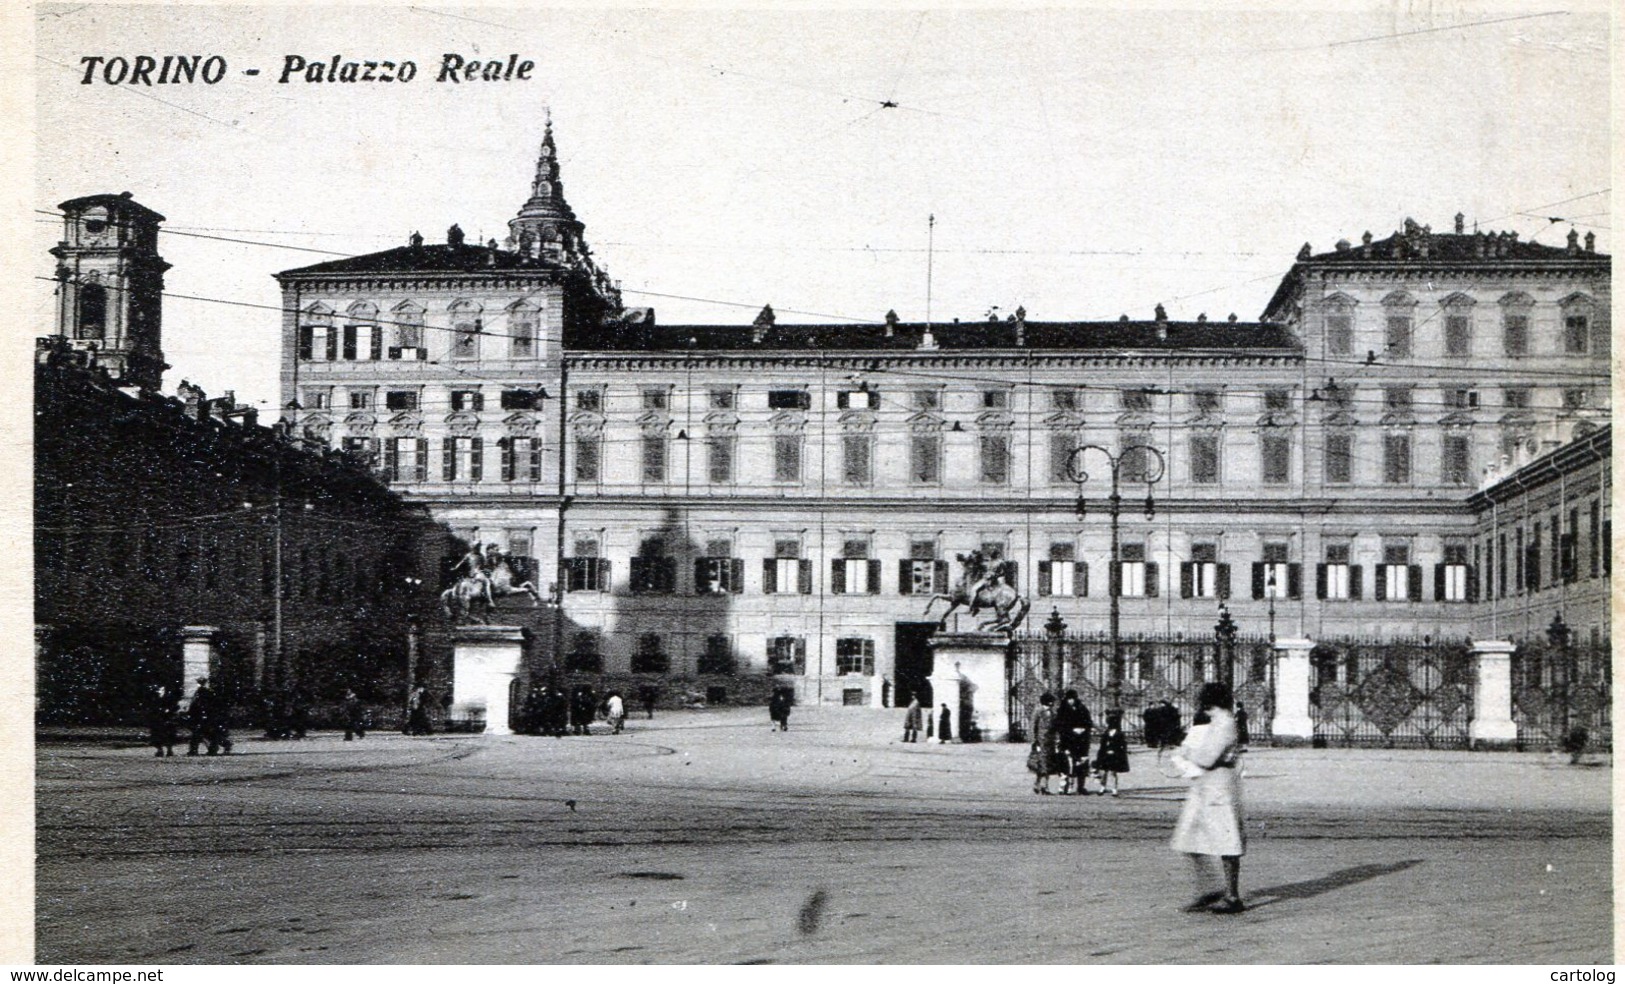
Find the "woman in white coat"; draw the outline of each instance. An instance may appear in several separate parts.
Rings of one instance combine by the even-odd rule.
[[[1186,910],[1231,914],[1244,911],[1239,892],[1239,869],[1245,843],[1240,777],[1237,765],[1240,738],[1232,710],[1233,698],[1229,687],[1221,683],[1207,683],[1200,692],[1199,704],[1208,721],[1192,727],[1179,751],[1180,764],[1193,782],[1170,842],[1173,849],[1190,855],[1194,868],[1197,896]],[[1221,860],[1224,879],[1223,890],[1211,891],[1211,862],[1206,859],[1216,856]]]
[[[612,733],[619,734],[623,728],[626,716],[626,712],[624,702],[618,692],[611,692],[606,701],[606,719],[612,727]]]

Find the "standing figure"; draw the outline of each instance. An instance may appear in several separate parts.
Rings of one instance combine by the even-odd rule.
[[[1040,705],[1031,722],[1032,745],[1029,757],[1029,767],[1035,774],[1033,790],[1035,794],[1051,795],[1049,780],[1052,765],[1059,755],[1055,724],[1054,695],[1046,692],[1040,696]]]
[[[1248,714],[1243,703],[1236,701],[1234,715],[1238,733],[1238,745],[1241,751],[1246,751],[1250,743],[1250,736],[1248,724]]]
[[[1066,768],[1063,778],[1062,794],[1086,795],[1092,732],[1092,716],[1075,689],[1068,689],[1055,712],[1054,721],[1060,753],[1066,758]]]
[[[787,731],[792,699],[790,693],[784,688],[776,688],[770,697],[769,706],[770,720],[772,724],[770,730]]]
[[[353,688],[347,688],[342,703],[342,711],[345,722],[344,741],[351,741],[358,737],[364,738],[369,724],[366,710]]]
[[[172,757],[178,734],[178,698],[165,685],[158,685],[154,691],[149,712],[150,743],[155,747],[155,757]]]
[[[229,755],[232,745],[230,741],[226,707],[210,686],[207,678],[199,678],[198,686],[188,710],[188,716],[191,731],[188,756],[197,756],[200,745],[207,744],[207,754],[213,756],[223,752]]]
[[[658,692],[655,687],[647,685],[640,690],[640,699],[643,707],[646,713],[646,719],[652,720],[655,706],[658,696]]]
[[[1127,740],[1122,728],[1122,710],[1113,708],[1106,712],[1106,730],[1102,737],[1094,765],[1100,776],[1102,796],[1108,793],[1115,798],[1118,794],[1119,774],[1130,771]]]
[[[586,735],[590,733],[590,726],[595,716],[596,704],[596,697],[591,686],[583,684],[576,687],[571,700],[570,711],[570,723],[574,735]]]
[[[626,710],[621,695],[616,691],[612,691],[606,701],[606,720],[612,727],[612,734],[618,734],[622,732],[626,717]]]
[[[544,700],[544,710],[545,730],[548,735],[561,739],[567,733],[570,713],[569,706],[569,699],[559,686],[548,686]]]
[[[409,735],[427,735],[433,733],[429,715],[427,690],[423,685],[417,685],[412,690],[408,698],[405,733]]]
[[[1239,866],[1246,849],[1240,779],[1236,766],[1240,750],[1230,688],[1222,683],[1206,683],[1200,692],[1199,705],[1207,721],[1194,724],[1177,754],[1186,775],[1194,779],[1171,839],[1171,847],[1192,859],[1197,895],[1186,911],[1207,910],[1222,914],[1240,913],[1245,908],[1239,893]],[[1222,890],[1211,891],[1211,856],[1220,858],[1224,881]]]
[[[941,703],[937,736],[939,743],[946,743],[952,740],[951,713],[947,703]]]
[[[907,707],[905,717],[902,741],[906,743],[918,743],[922,722],[923,712],[918,695],[914,695]]]

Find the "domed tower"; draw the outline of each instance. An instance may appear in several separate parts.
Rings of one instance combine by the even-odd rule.
[[[565,200],[559,173],[557,154],[549,116],[540,150],[530,198],[524,203],[516,217],[509,222],[510,234],[506,244],[508,249],[555,262],[575,264],[585,256],[582,238],[584,227]]]
[[[171,267],[157,253],[157,235],[164,216],[139,204],[127,192],[83,197],[59,204],[64,217],[64,238],[49,252],[57,258],[58,304],[56,333],[74,349],[94,353],[94,363],[125,384],[158,390],[164,368],[161,345],[161,313],[164,272]]]

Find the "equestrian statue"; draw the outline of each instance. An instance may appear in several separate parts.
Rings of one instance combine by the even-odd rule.
[[[939,622],[939,626],[946,627],[947,620],[960,606],[967,606],[972,617],[987,609],[991,609],[995,617],[978,624],[978,631],[992,631],[1013,634],[1024,619],[1029,609],[1029,603],[1013,586],[1015,566],[1011,561],[989,561],[979,549],[968,554],[955,555],[963,570],[960,580],[951,593],[932,595],[924,613],[928,616],[938,600],[950,603]]]
[[[488,544],[484,553],[474,543],[451,570],[460,577],[440,595],[442,606],[447,618],[457,620],[475,620],[487,624],[496,598],[528,593],[537,607],[542,603],[539,593],[531,581],[518,579],[509,554],[502,552],[497,544]]]

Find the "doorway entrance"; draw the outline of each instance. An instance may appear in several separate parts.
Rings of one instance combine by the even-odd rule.
[[[904,707],[916,696],[927,712],[934,706],[930,677],[935,665],[929,641],[939,626],[934,622],[897,622],[895,628],[895,666],[894,671],[896,687],[893,706]]]

